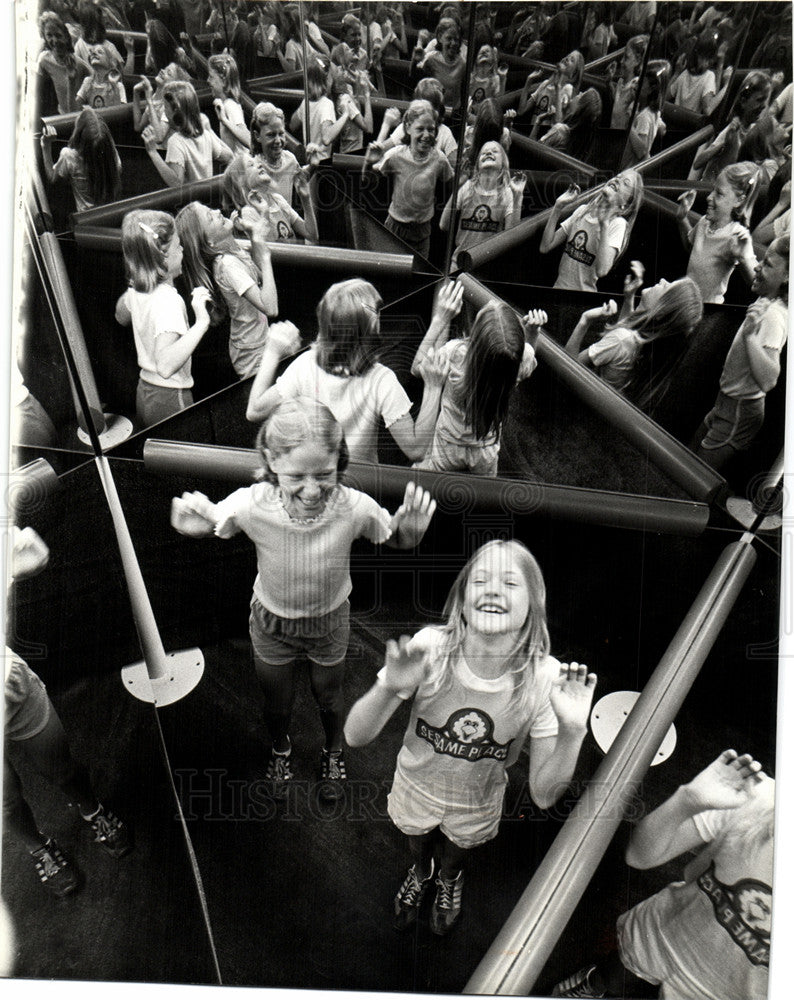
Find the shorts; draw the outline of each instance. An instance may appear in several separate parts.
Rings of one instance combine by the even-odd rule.
[[[425,258],[428,257],[430,248],[431,220],[424,222],[402,222],[397,220],[389,213],[385,222],[385,228],[416,253]]]
[[[138,383],[136,394],[136,413],[141,426],[148,427],[160,422],[180,412],[193,405],[193,398],[191,389],[159,386],[150,383],[141,378]]]
[[[407,836],[421,836],[437,828],[454,844],[463,849],[471,849],[496,838],[501,820],[505,786],[497,787],[489,800],[473,803],[470,807],[450,805],[440,801],[406,780],[398,768],[387,801],[388,814],[397,828]]]
[[[52,708],[45,686],[38,676],[19,658],[5,654],[12,661],[5,680],[5,738],[14,741],[23,741],[38,735],[46,726],[49,720]]]
[[[700,446],[705,450],[713,450],[727,446],[737,451],[747,450],[764,423],[765,397],[745,399],[731,397],[720,392],[712,409],[706,417],[704,422],[707,428],[707,432]]]
[[[495,477],[497,473],[499,450],[499,443],[482,446],[477,445],[467,446],[454,443],[435,435],[430,451],[422,461],[414,467],[431,471],[445,472],[463,471],[476,475]]]
[[[350,629],[350,604],[347,600],[334,610],[324,615],[309,618],[289,619],[283,618],[268,611],[255,596],[251,603],[251,611],[249,619],[249,631],[255,657],[272,666],[285,666],[294,662],[299,656],[304,655],[313,662],[321,666],[334,666],[344,660],[348,648]]]

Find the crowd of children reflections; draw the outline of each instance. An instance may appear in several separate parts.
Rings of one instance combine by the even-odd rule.
[[[544,358],[566,354],[567,377],[625,398],[740,491],[783,447],[781,356],[787,337],[792,108],[791,5],[779,2],[305,3],[214,0],[40,0],[35,66],[38,211],[29,230],[55,232],[75,301],[66,324],[81,329],[86,397],[101,399],[109,428],[122,416],[130,434],[170,436],[158,425],[207,400],[232,400],[235,416],[214,426],[213,444],[260,448],[267,481],[215,505],[197,492],[175,499],[171,523],[185,535],[248,533],[260,559],[251,632],[273,748],[267,778],[277,787],[291,780],[289,728],[292,692],[282,666],[305,651],[326,740],[322,773],[332,798],[344,780],[342,680],[347,632],[346,577],[293,587],[275,542],[285,517],[304,528],[328,517],[347,527],[334,542],[341,567],[356,536],[411,549],[422,538],[436,505],[427,490],[410,485],[395,515],[336,480],[348,461],[599,487],[604,469],[569,443],[565,471],[547,442],[549,416],[532,387],[548,398]],[[430,928],[445,935],[460,914],[464,852],[496,835],[505,769],[529,736],[532,798],[543,808],[573,772],[596,680],[585,668],[552,660],[543,612],[544,586],[536,562],[519,541],[480,550],[462,570],[447,604],[448,627],[389,644],[379,682],[351,709],[344,732],[349,746],[372,741],[400,702],[419,689],[389,802],[390,816],[409,837],[414,863],[395,899],[395,922],[410,926],[434,874],[438,886]],[[752,840],[755,884],[771,885],[770,782],[752,758],[728,751],[635,829],[630,864],[652,866],[713,838],[734,866],[742,849],[721,827],[726,815],[764,817]],[[17,463],[39,456],[86,455],[76,430],[84,423],[57,337],[59,304],[46,295],[31,252],[13,393]],[[622,925],[621,954],[558,986],[558,996],[613,996],[626,970],[689,996],[763,997],[765,916],[748,922],[755,937],[713,969],[690,968],[684,924],[673,946],[681,964],[661,971],[641,946],[657,913],[629,912]],[[473,741],[466,727],[491,721],[501,724],[491,749],[511,743],[515,751],[482,760],[477,821],[462,807],[471,790],[439,766],[432,740]],[[124,827],[79,778],[69,792],[112,850],[125,851]],[[20,805],[22,837],[70,892],[58,848],[49,853]],[[416,714],[443,701],[450,731],[419,734]],[[456,721],[457,687],[477,689],[484,715]],[[463,655],[449,680],[426,665],[447,662],[436,647],[447,640]],[[446,798],[451,812],[440,823],[417,814]],[[502,670],[519,646],[535,665]],[[275,620],[309,624],[276,634]],[[507,680],[516,711],[503,713]]]

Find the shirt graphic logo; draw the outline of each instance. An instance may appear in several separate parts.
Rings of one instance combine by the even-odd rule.
[[[453,713],[443,727],[438,728],[418,717],[416,725],[416,735],[430,744],[436,753],[475,762],[484,759],[506,760],[512,739],[505,744],[500,744],[493,739],[494,724],[490,717],[484,712],[476,708],[464,708]]]
[[[716,878],[714,860],[697,881],[698,885],[711,900],[717,920],[746,955],[751,963],[768,967],[771,925],[772,899],[772,890],[764,883],[754,879],[742,879],[732,886],[724,885]]]
[[[574,260],[584,264],[591,267],[595,259],[595,255],[587,251],[588,233],[584,230],[578,230],[567,244],[565,248],[565,253]]]
[[[472,103],[477,104],[481,102],[485,97],[485,91],[483,87],[477,87],[474,91],[472,97]]]
[[[93,108],[101,108],[105,107],[105,100],[101,94],[96,94],[93,98],[92,103]]]
[[[492,219],[490,206],[483,204],[479,204],[474,210],[469,218],[465,218],[461,220],[461,229],[471,231],[496,233],[499,229],[499,222]]]
[[[292,231],[286,222],[280,220],[277,224],[277,235],[279,240],[286,240],[292,238]]]
[[[541,114],[547,111],[549,107],[550,103],[550,99],[548,94],[544,93],[539,99],[537,103],[538,110]]]

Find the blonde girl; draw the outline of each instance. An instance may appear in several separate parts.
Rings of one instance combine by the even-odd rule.
[[[630,298],[630,308],[625,308],[617,320],[608,325],[598,341],[589,347],[582,349],[582,343],[593,322],[617,314],[617,306],[614,300],[584,312],[565,346],[566,351],[584,365],[594,369],[605,382],[621,393],[634,388],[643,358],[650,344],[665,338],[690,336],[701,321],[703,312],[703,302],[697,286],[689,277],[670,283],[664,281],[642,292],[638,309],[633,309],[633,293]]]
[[[225,164],[232,160],[232,152],[213,131],[206,116],[200,112],[197,95],[191,83],[182,81],[170,81],[163,86],[163,104],[165,115],[172,132],[167,141],[165,158],[159,153],[157,136],[152,126],[144,128],[142,136],[151,161],[162,179],[170,187],[178,187],[191,181],[211,178],[215,161]]]
[[[68,179],[74,196],[76,211],[80,212],[116,200],[119,193],[122,164],[107,124],[91,108],[86,108],[78,115],[68,145],[61,150],[57,162],[53,163],[52,154],[52,140],[57,136],[54,126],[44,125],[41,138],[42,160],[47,180],[52,183],[59,179]]]
[[[629,128],[640,72],[646,49],[649,40],[647,35],[639,35],[631,38],[626,44],[622,58],[617,66],[614,61],[609,65],[608,72],[609,82],[613,100],[610,124],[611,128],[625,130]]]
[[[746,157],[739,157],[740,149],[753,125],[757,122],[769,103],[772,85],[769,75],[762,71],[752,71],[747,74],[741,89],[736,97],[727,125],[712,142],[700,147],[695,157],[688,179],[713,182],[724,168]]]
[[[552,125],[563,120],[567,109],[572,100],[579,94],[584,67],[584,58],[579,50],[573,50],[560,61],[551,76],[537,86],[530,95],[530,90],[536,81],[532,73],[527,79],[519,101],[517,112],[519,116],[525,114],[534,116],[530,138],[537,138]]]
[[[637,112],[633,119],[621,165],[623,169],[633,166],[649,158],[653,144],[658,136],[664,136],[666,132],[666,125],[662,118],[662,109],[666,100],[671,68],[667,59],[649,60],[646,68],[640,93]]]
[[[295,177],[302,169],[296,157],[286,146],[285,116],[283,111],[270,102],[261,102],[254,107],[251,118],[251,154],[263,164],[272,181],[272,190],[280,195],[290,205],[292,205]]]
[[[293,180],[304,208],[303,218],[274,190],[270,175],[261,157],[256,159],[244,153],[236,155],[224,173],[224,193],[235,209],[234,223],[241,236],[247,236],[252,227],[258,225],[260,220],[264,225],[262,232],[263,238],[271,242],[294,242],[301,239],[309,243],[318,243],[318,235],[311,186],[304,173],[299,170]]]
[[[497,472],[501,427],[507,413],[511,391],[517,382],[529,377],[536,366],[535,345],[539,329],[548,319],[543,311],[531,311],[521,320],[507,304],[490,302],[477,313],[468,338],[449,340],[450,323],[461,308],[463,288],[457,283],[444,286],[439,292],[431,322],[415,357],[413,370],[418,372],[429,352],[446,371],[439,415],[429,453],[419,467],[439,471],[462,471],[494,477]]]
[[[566,208],[579,194],[578,186],[572,185],[557,198],[546,224],[540,244],[540,253],[546,253],[560,245],[564,247],[554,288],[597,291],[597,281],[609,273],[626,248],[642,201],[643,179],[635,170],[626,170],[611,179],[587,202],[581,205],[561,224],[559,220]]]
[[[191,356],[209,327],[208,292],[202,288],[193,290],[191,302],[195,318],[194,324],[189,327],[185,304],[174,287],[174,279],[181,273],[182,249],[172,217],[164,212],[143,210],[126,213],[122,225],[122,250],[130,287],[119,297],[114,317],[122,326],[132,325],[140,373],[136,397],[136,411],[140,424],[145,427],[165,419],[192,404]]]
[[[225,53],[210,56],[208,62],[209,71],[207,81],[213,94],[213,105],[219,120],[221,140],[235,153],[250,151],[251,135],[245,124],[242,106],[240,102],[241,92],[238,66],[233,56]]]
[[[133,87],[132,95],[133,101],[133,124],[136,132],[142,132],[145,127],[151,126],[159,149],[165,150],[167,138],[171,132],[171,127],[165,112],[163,96],[163,89],[166,83],[173,81],[189,82],[190,78],[186,70],[176,62],[171,62],[156,73],[154,89],[148,77],[143,75]]]
[[[318,163],[330,158],[334,141],[344,129],[352,114],[352,108],[345,106],[337,119],[333,102],[327,95],[328,83],[325,70],[319,61],[313,60],[307,68],[309,135],[304,135],[305,128],[304,99],[290,118],[290,129],[292,133],[303,135],[304,144],[314,147],[314,158]]]
[[[693,225],[688,218],[697,193],[693,190],[685,192],[679,197],[678,225],[684,245],[691,247],[687,276],[693,279],[700,289],[704,302],[722,303],[732,273],[738,265],[748,283],[752,282],[757,263],[748,227],[752,210],[758,191],[759,168],[754,163],[742,162],[727,167],[720,173],[707,199],[706,213]]]
[[[256,373],[268,335],[268,317],[278,316],[278,297],[272,268],[271,255],[263,233],[264,223],[260,218],[249,231],[250,253],[243,250],[234,238],[231,221],[218,212],[196,201],[183,208],[176,217],[176,229],[184,251],[182,270],[188,287],[207,288],[216,308],[224,302],[230,320],[229,355],[236,373],[242,379]]]
[[[549,809],[570,783],[585,733],[596,676],[577,663],[562,664],[550,656],[543,577],[535,559],[520,541],[491,541],[477,551],[458,574],[444,608],[445,625],[423,628],[411,639],[405,636],[387,643],[385,663],[373,687],[352,708],[344,730],[349,745],[362,746],[374,740],[403,701],[414,699],[388,800],[388,813],[398,829],[407,835],[412,864],[392,906],[395,928],[406,929],[415,923],[422,900],[434,874],[437,889],[430,916],[430,931],[443,936],[453,927],[461,912],[464,869],[470,850],[493,839],[498,832],[509,767],[516,762],[525,743],[529,740],[529,791],[538,808]]]
[[[262,461],[261,483],[238,490],[216,505],[200,493],[184,494],[172,502],[171,524],[182,534],[197,537],[212,535],[227,539],[242,531],[255,543],[258,567],[251,604],[250,629],[255,670],[265,696],[265,719],[274,748],[265,774],[274,798],[283,796],[293,775],[289,731],[295,692],[295,662],[298,657],[308,657],[311,686],[319,711],[326,742],[320,756],[321,798],[335,800],[344,795],[345,765],[343,747],[345,657],[349,639],[350,552],[353,542],[360,537],[401,548],[414,548],[424,535],[435,509],[435,502],[421,487],[408,483],[402,505],[393,516],[367,495],[342,484],[348,458],[342,428],[325,406],[306,397],[282,401],[259,431],[256,446]]]
[[[476,113],[477,109],[482,100],[489,98],[495,99],[501,96],[505,91],[506,73],[499,70],[497,49],[493,45],[485,44],[478,49],[475,60],[474,71],[469,84],[469,113]]]
[[[323,296],[317,308],[318,337],[315,345],[292,362],[274,386],[266,370],[262,369],[254,382],[248,404],[247,417],[254,422],[262,420],[285,398],[305,395],[317,399],[329,408],[343,429],[351,461],[378,463],[378,431],[382,421],[396,443],[411,462],[423,458],[431,439],[439,404],[444,370],[431,360],[418,371],[425,384],[420,410],[415,423],[410,414],[411,401],[392,370],[377,360],[382,346],[380,330],[381,297],[373,285],[362,279],[354,278],[332,285]]]
[[[75,55],[71,37],[62,19],[53,11],[45,11],[39,17],[38,24],[44,47],[36,60],[36,73],[50,78],[55,90],[58,114],[64,114],[80,110],[81,106],[75,97],[83,80],[92,74],[90,66]]]
[[[385,227],[415,252],[426,258],[429,253],[431,225],[435,209],[435,190],[438,180],[450,180],[454,172],[447,158],[436,146],[437,130],[437,115],[428,101],[413,100],[404,114],[404,143],[384,151],[378,143],[370,144],[367,156],[367,163],[375,159],[374,170],[394,177],[392,196]]]

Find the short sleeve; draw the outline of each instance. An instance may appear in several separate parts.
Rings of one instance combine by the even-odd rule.
[[[650,135],[651,131],[651,118],[649,114],[646,114],[646,109],[635,116],[634,122],[632,126],[632,131],[639,136],[646,137]]]
[[[75,101],[78,103],[84,103],[86,100],[86,96],[91,86],[91,81],[90,77],[86,77],[81,84],[75,96]]]
[[[314,357],[314,351],[310,349],[299,356],[291,362],[281,376],[275,381],[275,387],[284,398],[305,394],[312,395],[314,390],[309,388],[309,381],[308,377],[311,367],[318,370]]]
[[[157,337],[164,333],[175,333],[182,337],[188,332],[188,328],[185,307],[180,295],[172,286],[162,285],[158,290],[156,309],[153,309],[154,323],[153,338]]]
[[[167,142],[165,160],[169,166],[180,168],[183,176],[186,164],[186,158],[181,135],[175,134],[170,136]]]
[[[233,126],[245,126],[245,122],[243,110],[241,104],[232,99],[227,99],[224,103],[224,113]]]
[[[245,487],[237,490],[216,505],[217,517],[215,528],[215,536],[225,539],[231,538],[241,530],[244,530],[244,525],[250,521],[250,510],[252,499],[252,487]]]
[[[527,343],[524,347],[524,351],[517,378],[517,382],[528,378],[534,371],[537,366],[537,360],[535,351],[531,344]]]
[[[336,120],[336,114],[333,103],[330,98],[324,97],[320,99],[318,110],[318,122],[320,125],[328,123],[333,124]]]
[[[588,356],[591,363],[596,367],[600,367],[607,364],[615,358],[618,353],[619,347],[619,343],[616,335],[614,331],[608,331],[599,341],[588,348]]]
[[[384,174],[389,174],[395,172],[395,164],[394,162],[395,156],[401,152],[401,146],[396,146],[386,151],[382,158],[373,165],[373,169]]]
[[[699,835],[705,843],[709,843],[716,839],[723,831],[727,825],[727,821],[733,812],[732,808],[721,810],[715,809],[713,810],[708,810],[695,814],[692,818],[696,829]]]
[[[566,220],[561,223],[560,227],[566,237],[570,236],[575,227],[587,209],[587,205],[582,205],[577,208]]]
[[[790,229],[790,219],[791,213],[789,208],[773,221],[773,229],[775,237],[778,238],[788,234]]]
[[[128,103],[125,89],[122,81],[119,80],[116,85],[118,90],[118,94],[120,103],[124,104]]]
[[[220,258],[218,267],[220,283],[225,283],[237,296],[243,296],[247,290],[257,284],[241,260],[232,254],[225,254]]]
[[[379,375],[378,396],[381,415],[387,428],[397,420],[407,415],[411,409],[411,401],[392,369],[385,366],[380,366]]]
[[[375,500],[366,494],[351,491],[356,497],[356,522],[357,532],[356,537],[363,537],[375,544],[381,544],[390,538],[392,534],[390,513],[379,505]]]
[[[223,142],[210,126],[206,126],[210,139],[213,160],[231,160],[233,156],[232,151],[225,142]]]
[[[763,346],[768,350],[781,351],[786,341],[787,335],[787,309],[779,308],[776,303],[768,308],[761,319],[758,330],[758,336]]]
[[[302,222],[301,217],[281,195],[274,191],[270,195],[278,205],[294,230],[296,222]]]
[[[625,218],[619,217],[612,219],[607,230],[607,245],[610,247],[620,251],[626,233],[627,223]]]
[[[437,150],[439,161],[439,173],[442,179],[446,181],[450,180],[454,175],[454,171],[446,155],[439,150]]]

